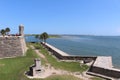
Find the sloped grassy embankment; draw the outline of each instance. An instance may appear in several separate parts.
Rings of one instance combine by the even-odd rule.
[[[79,71],[81,72],[87,69],[88,67],[84,65],[80,67],[80,64],[79,63],[71,62],[73,63],[61,62],[57,62],[57,60],[50,55],[48,53],[45,49],[41,48],[43,47],[37,44],[27,44],[29,49],[27,50],[26,55],[26,56],[11,58],[0,59],[0,80],[32,80],[30,79],[28,79],[24,74],[24,72],[28,70],[30,65],[31,65],[35,62],[33,62],[34,58],[38,58],[39,56],[36,54],[35,53],[29,46],[29,45],[33,45],[38,48],[39,48],[42,53],[46,56],[47,60],[50,64],[56,68],[58,68],[70,71]],[[32,79],[33,80],[79,80],[79,79],[73,76],[67,75],[53,75],[55,76],[51,76],[45,79]],[[46,62],[42,59],[41,60],[43,65],[45,65]],[[99,79],[95,79],[93,80],[97,80]]]

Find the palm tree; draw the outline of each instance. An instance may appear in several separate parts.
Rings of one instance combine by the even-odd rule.
[[[37,39],[41,36],[37,34],[38,35],[35,35],[36,40]]]
[[[39,40],[40,38],[43,42],[44,40],[44,38],[43,33],[41,34]]]
[[[48,34],[45,32],[40,35],[40,39],[44,41],[42,42],[44,42],[46,43],[46,39],[49,38]]]
[[[35,37],[38,41],[39,43],[40,35],[36,34],[38,35],[35,35]]]
[[[8,35],[10,31],[10,28],[7,27],[5,30],[7,34]]]
[[[6,32],[3,28],[0,32],[3,36],[4,37],[6,33]]]

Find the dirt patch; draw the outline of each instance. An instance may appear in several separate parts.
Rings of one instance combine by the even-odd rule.
[[[6,65],[4,64],[0,64],[0,67]]]

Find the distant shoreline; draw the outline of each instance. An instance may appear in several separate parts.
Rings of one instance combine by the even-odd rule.
[[[85,34],[49,34],[49,36],[57,37],[66,36],[96,36],[101,37],[99,36],[106,37],[115,37],[113,36],[117,37],[120,37],[120,35],[91,35],[87,34],[89,35]],[[32,36],[39,35],[41,34],[25,34],[25,36]]]
[[[51,35],[50,33],[49,38],[61,38],[62,35]],[[41,34],[25,34],[25,36],[34,36],[39,35]]]

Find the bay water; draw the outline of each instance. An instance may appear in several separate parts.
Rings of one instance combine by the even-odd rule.
[[[47,43],[48,43],[61,50],[69,54],[70,55],[88,56],[112,56],[113,65],[118,68],[120,68],[120,36],[97,36],[81,35],[65,35],[63,36],[59,37],[61,38],[51,38],[47,39]],[[35,42],[40,41],[34,38],[36,37],[32,36],[27,36],[25,37],[26,41],[26,42],[30,42],[35,41]]]

